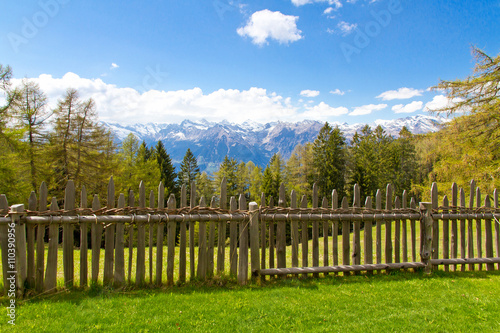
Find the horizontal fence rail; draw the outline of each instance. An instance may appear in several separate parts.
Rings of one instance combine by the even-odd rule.
[[[28,290],[51,292],[61,287],[71,288],[77,281],[82,288],[95,282],[118,287],[128,284],[165,284],[183,283],[190,279],[205,280],[224,275],[234,276],[243,285],[252,277],[263,279],[267,276],[312,275],[373,273],[401,269],[423,269],[428,273],[442,265],[446,271],[451,270],[500,269],[500,214],[497,191],[493,192],[493,204],[488,194],[481,202],[481,193],[472,180],[468,205],[463,191],[452,185],[450,200],[445,194],[440,206],[436,183],[431,187],[431,202],[417,205],[414,199],[409,200],[405,191],[400,198],[392,195],[392,187],[387,185],[384,208],[380,189],[374,198],[367,197],[362,208],[359,185],[355,185],[351,208],[346,197],[339,201],[334,189],[330,200],[324,197],[320,204],[317,185],[313,187],[312,207],[308,207],[308,197],[299,198],[294,190],[287,199],[282,184],[276,208],[273,199],[262,196],[260,205],[254,202],[247,205],[245,196],[227,198],[225,180],[221,183],[220,196],[207,203],[204,198],[196,199],[196,184],[192,182],[189,206],[186,186],[182,186],[180,202],[171,194],[166,201],[163,185],[159,186],[156,199],[153,191],[149,191],[149,207],[146,206],[146,189],[141,181],[137,203],[133,191],[115,198],[113,178],[108,185],[107,207],[101,207],[98,197],[94,195],[91,208],[87,208],[87,194],[84,187],[80,193],[80,207],[76,207],[76,191],[72,181],[68,181],[63,209],[59,208],[57,200],[53,197],[49,206],[46,184],[41,185],[38,198],[32,192],[27,209],[22,205],[9,206],[5,195],[0,197],[0,243],[3,286],[10,285],[8,278],[14,275],[16,279],[16,292],[21,296]]]

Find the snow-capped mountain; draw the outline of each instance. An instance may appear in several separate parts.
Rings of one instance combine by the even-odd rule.
[[[114,133],[118,143],[124,140],[128,134],[132,133],[141,141],[145,141],[148,146],[155,145],[158,140],[162,141],[175,166],[179,165],[183,158],[188,147],[197,158],[200,169],[209,172],[215,171],[226,155],[241,161],[253,161],[256,165],[265,166],[273,154],[278,152],[287,160],[296,145],[314,141],[324,122],[305,120],[301,122],[293,123],[279,121],[263,124],[247,121],[241,124],[236,124],[225,121],[217,123],[204,120],[198,121],[185,120],[179,124],[163,124],[157,123],[137,124],[126,126],[117,123],[103,122]],[[387,133],[393,136],[397,136],[402,127],[406,126],[412,133],[417,134],[437,131],[447,119],[440,117],[418,115],[394,120],[379,120],[369,125],[373,128],[379,125],[383,127]],[[338,126],[348,140],[351,140],[354,134],[362,129],[366,124],[330,123],[331,127]]]

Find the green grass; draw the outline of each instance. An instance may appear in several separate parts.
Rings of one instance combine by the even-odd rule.
[[[172,332],[176,331],[201,332],[301,332],[307,331],[322,332],[354,331],[359,332],[415,331],[422,332],[494,332],[500,330],[500,272],[479,272],[447,273],[440,271],[427,276],[420,272],[414,273],[397,272],[372,276],[328,277],[317,279],[292,279],[267,281],[261,286],[254,284],[241,288],[229,280],[220,280],[221,285],[216,286],[197,283],[167,288],[115,291],[96,286],[84,291],[61,292],[18,301],[16,328],[7,325],[7,316],[0,320],[0,332],[84,332],[88,331],[123,332]],[[8,299],[2,298],[2,307]]]

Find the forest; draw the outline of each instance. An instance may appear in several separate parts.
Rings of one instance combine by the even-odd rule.
[[[73,179],[78,190],[85,185],[88,194],[98,194],[105,205],[107,183],[112,175],[118,193],[136,192],[141,179],[149,190],[156,189],[161,181],[167,193],[179,196],[180,188],[184,183],[189,188],[192,181],[196,182],[197,197],[218,195],[220,183],[226,176],[228,196],[244,194],[248,200],[258,200],[263,192],[267,198],[277,196],[280,184],[284,183],[288,191],[295,190],[298,194],[311,196],[313,183],[319,186],[321,196],[329,197],[335,188],[341,196],[352,197],[353,184],[360,184],[362,198],[375,195],[377,190],[391,183],[395,194],[407,191],[418,200],[427,199],[430,183],[437,182],[439,188],[445,190],[454,182],[465,189],[472,178],[484,192],[500,186],[500,125],[500,54],[492,58],[477,48],[471,48],[476,62],[473,72],[467,78],[450,81],[440,81],[433,89],[445,94],[451,102],[447,107],[433,111],[447,114],[451,120],[438,132],[414,136],[404,127],[397,138],[388,135],[380,126],[373,128],[367,125],[349,142],[338,128],[325,123],[314,142],[296,146],[290,158],[286,160],[279,154],[274,154],[264,169],[249,161],[238,161],[227,155],[214,175],[199,171],[196,158],[188,148],[178,171],[174,167],[166,148],[161,141],[150,147],[130,134],[120,145],[116,145],[112,133],[99,123],[97,106],[92,99],[82,99],[78,91],[70,87],[58,101],[56,108],[49,110],[47,97],[37,84],[26,79],[18,86],[12,85],[13,68],[0,64],[0,91],[5,97],[5,105],[0,105],[0,192],[6,195],[10,203],[26,203],[31,191],[37,192],[41,182],[45,181],[49,189],[49,197],[63,198],[66,181]]]

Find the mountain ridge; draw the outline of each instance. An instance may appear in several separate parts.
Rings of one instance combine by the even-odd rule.
[[[206,171],[210,173],[216,170],[226,155],[245,162],[252,161],[259,166],[264,167],[274,153],[279,153],[287,160],[296,145],[314,141],[324,122],[313,120],[305,120],[298,122],[287,122],[279,121],[262,124],[248,120],[240,124],[230,123],[228,121],[210,122],[204,119],[196,121],[186,119],[179,124],[155,123],[140,123],[129,125],[123,125],[111,122],[101,122],[114,133],[117,143],[122,142],[128,134],[132,133],[141,141],[145,141],[148,146],[155,145],[159,139],[163,142],[172,160],[174,166],[178,167],[189,147],[196,157],[201,171]],[[393,120],[378,120],[373,123],[367,124],[374,128],[379,125],[390,135],[396,137],[404,125],[414,134],[419,134],[437,131],[448,119],[434,116],[417,115]],[[332,127],[338,126],[345,136],[347,140],[351,140],[354,134],[362,129],[367,123],[350,124],[345,123],[331,122]]]

